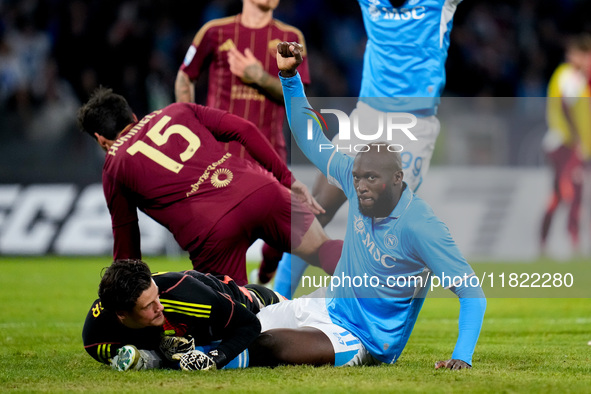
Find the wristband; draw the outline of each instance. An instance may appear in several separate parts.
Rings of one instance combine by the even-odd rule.
[[[220,369],[224,367],[227,363],[227,357],[222,351],[215,349],[207,353],[214,362],[216,365],[217,369]]]

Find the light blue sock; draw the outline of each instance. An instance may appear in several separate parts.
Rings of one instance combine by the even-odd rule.
[[[274,290],[285,297],[291,299],[296,290],[299,285],[300,280],[308,265],[304,260],[294,255],[284,253],[282,259],[279,264],[276,273],[274,283]]]
[[[249,354],[248,349],[245,349],[245,350],[232,360],[225,366],[221,369],[238,369],[245,368],[249,366]]]
[[[291,291],[291,254],[283,253],[282,259],[280,261],[277,268],[274,280],[274,290],[286,298],[291,299],[292,292]]]
[[[249,363],[249,354],[248,349],[246,349],[232,360],[225,366],[221,369],[237,369],[244,368],[248,367]],[[213,342],[211,345],[195,346],[195,349],[204,352],[202,353],[207,353],[215,347],[217,347],[218,342]]]

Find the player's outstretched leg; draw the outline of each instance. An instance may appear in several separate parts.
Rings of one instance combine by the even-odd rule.
[[[335,354],[333,346],[329,338],[321,331],[315,328],[309,327],[293,329],[280,328],[272,329],[264,332],[249,346],[250,366],[263,366],[272,367],[284,364],[305,364],[317,366],[324,365],[334,365],[335,359]]]
[[[279,185],[271,185],[259,199],[259,204],[262,204],[261,200],[265,200],[266,212],[257,220],[262,225],[254,230],[253,235],[263,239],[269,245],[283,252],[290,252],[306,260],[309,264],[321,267],[328,273],[332,275],[340,258],[343,241],[330,239],[314,215],[303,203],[299,201],[285,188]]]
[[[316,218],[314,218],[310,226],[301,239],[301,243],[292,245],[292,254],[300,257],[310,264],[316,266],[321,267],[327,273],[332,275],[341,256],[343,241],[330,239],[326,234],[324,230]]]
[[[307,267],[307,263],[302,259],[297,256],[288,256],[284,254],[283,258],[279,264],[275,277],[275,290],[287,298],[291,299],[300,282],[300,279]],[[329,184],[326,178],[323,174],[319,174],[316,179],[313,189],[313,195],[320,205],[325,209],[325,213],[316,216],[322,227],[326,226],[332,219],[338,210],[346,200],[344,193],[338,188]]]

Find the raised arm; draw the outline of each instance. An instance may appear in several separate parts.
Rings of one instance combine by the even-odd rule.
[[[301,52],[302,46],[296,43],[282,42],[277,45],[277,61],[280,72],[280,79],[282,84],[288,121],[293,135],[299,147],[309,160],[326,175],[327,173],[327,166],[334,151],[333,149],[328,149],[331,144],[324,134],[322,130],[312,119],[309,115],[313,115],[314,113],[305,95],[304,88],[300,77],[297,68],[303,60]],[[308,139],[308,127],[311,127],[312,133],[311,139]],[[325,146],[327,149],[320,149]]]

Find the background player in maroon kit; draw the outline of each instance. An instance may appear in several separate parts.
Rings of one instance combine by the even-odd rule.
[[[257,126],[283,160],[287,160],[286,144],[283,132],[285,113],[281,85],[277,76],[279,71],[276,64],[276,45],[282,41],[295,41],[305,46],[303,34],[296,28],[281,22],[273,18],[273,12],[279,4],[279,0],[243,0],[242,14],[213,20],[205,24],[197,33],[178,72],[175,87],[176,102],[195,102],[195,96],[193,83],[208,66],[209,72],[207,106],[225,110],[249,120]],[[271,279],[283,254],[265,244],[263,248],[263,259],[259,273],[259,281],[264,284]],[[228,142],[224,148],[235,155],[252,160],[243,146],[235,142]],[[301,71],[302,81],[306,84],[310,82],[307,59],[305,55]]]
[[[282,41],[294,41],[304,45],[303,34],[297,29],[273,18],[273,12],[280,0],[243,0],[242,13],[234,16],[213,20],[205,24],[197,33],[178,72],[175,87],[176,102],[195,102],[193,83],[208,66],[209,68],[207,106],[225,110],[249,120],[255,124],[267,138],[280,156],[285,160],[287,156],[283,130],[285,110],[276,61],[276,45]],[[230,152],[241,157],[248,157],[244,147],[236,143],[231,143],[228,148]],[[309,83],[309,72],[305,55],[301,73],[303,83]]]
[[[291,196],[295,194],[311,203],[312,199],[304,185],[295,179],[270,144],[252,123],[221,110],[190,103],[175,103],[148,115],[138,122],[126,100],[109,89],[99,88],[79,111],[78,120],[81,129],[96,139],[107,152],[103,172],[103,187],[112,220],[115,259],[141,259],[137,209],[141,210],[169,230],[183,249],[189,251],[194,268],[199,271],[231,276],[240,285],[246,284],[246,250],[259,237],[278,250],[294,253],[332,273],[340,255],[342,241],[330,240],[310,210]],[[266,169],[226,152],[218,141],[238,140]]]

